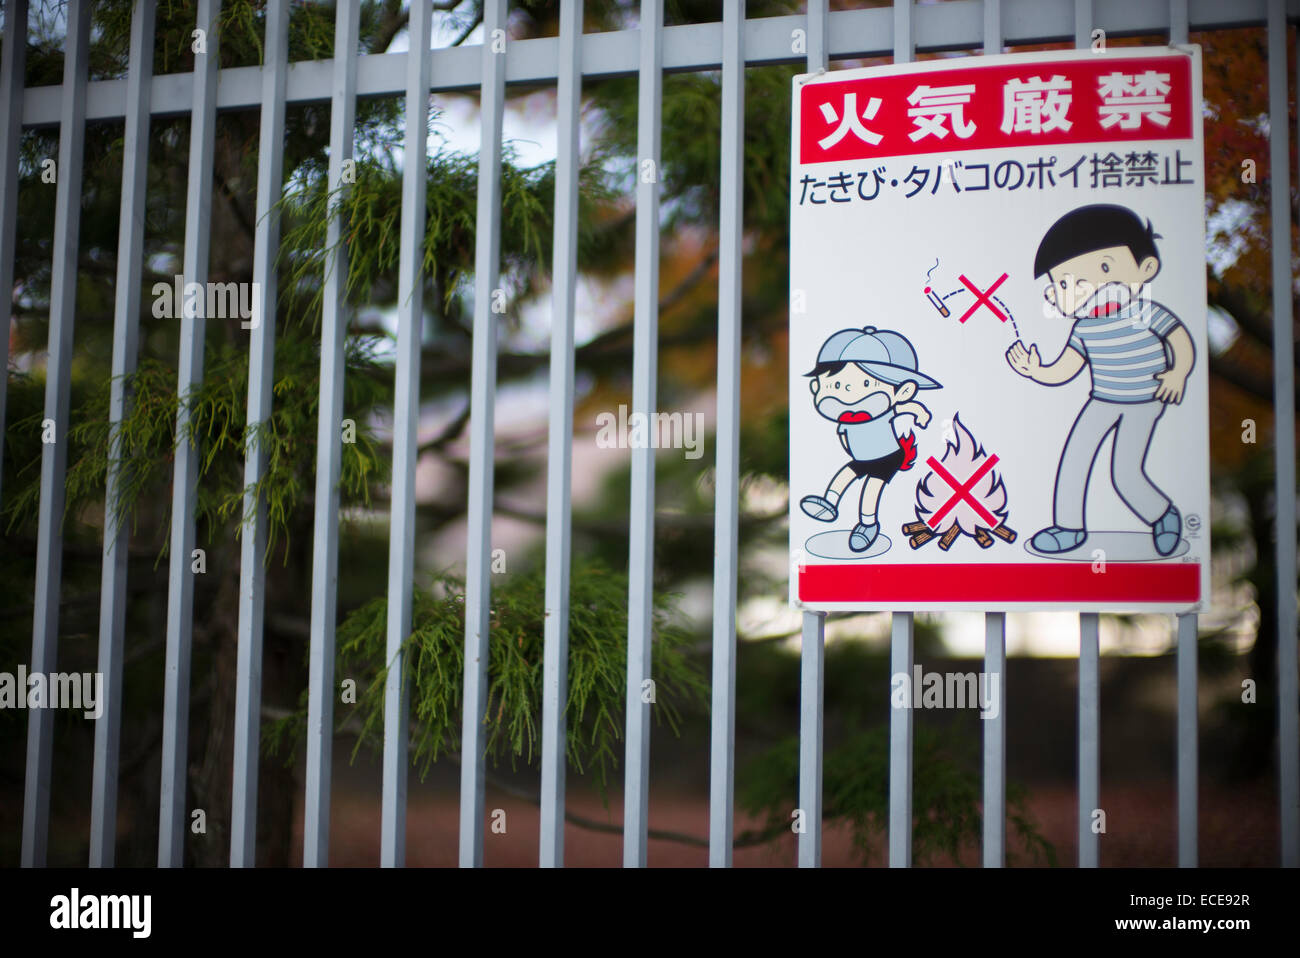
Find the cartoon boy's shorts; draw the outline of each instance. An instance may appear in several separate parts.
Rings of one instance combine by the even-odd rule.
[[[871,460],[851,460],[848,464],[857,478],[866,477],[879,479],[888,483],[900,469],[904,461],[905,453],[901,447],[894,452],[883,457]]]

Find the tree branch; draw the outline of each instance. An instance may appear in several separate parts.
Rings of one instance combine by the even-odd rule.
[[[1231,316],[1241,330],[1265,349],[1271,350],[1273,346],[1272,313],[1271,306],[1255,306],[1250,295],[1244,290],[1224,283],[1220,280],[1215,294],[1209,297],[1210,304],[1221,308]],[[1295,360],[1300,366],[1300,343],[1297,343]],[[1293,302],[1293,320],[1297,315],[1297,307]]]
[[[575,360],[589,363],[599,359],[609,359],[630,355],[632,348],[630,337],[634,320],[630,317],[621,324],[602,333],[575,349]],[[706,254],[698,264],[671,290],[660,298],[658,307],[661,314],[682,301],[709,272],[719,257],[716,249]],[[430,347],[422,363],[422,376],[439,379],[453,379],[466,373],[469,367],[463,358],[449,357],[443,350]],[[523,375],[549,362],[549,351],[537,353],[500,353],[498,357],[498,372],[516,375]],[[710,333],[709,329],[702,328],[660,338],[660,347],[692,345],[706,338]]]
[[[467,402],[460,414],[451,422],[435,437],[417,447],[417,456],[428,452],[442,449],[461,435],[470,418],[470,404]]]
[[[767,843],[786,832],[786,827],[782,822],[760,829],[748,830],[736,836],[733,842],[733,849]],[[539,794],[512,785],[489,772],[485,772],[486,781],[500,791],[517,799],[539,807],[541,802]],[[622,834],[623,824],[600,822],[565,810],[565,822],[590,831],[614,834]],[[700,847],[709,847],[708,839],[682,832],[650,828],[647,833],[649,838]],[[289,710],[263,705],[261,712],[263,718],[273,720],[283,719],[292,714]],[[337,730],[359,736],[361,728],[352,715]],[[449,753],[446,757],[453,765],[461,766],[460,757]],[[413,735],[407,744],[414,750],[415,743]]]
[[[376,32],[369,52],[385,52],[395,37],[409,23],[409,11],[403,10],[401,0],[386,0],[383,17]],[[450,13],[460,6],[463,0],[431,0],[431,7],[435,12]],[[413,4],[422,0],[412,0]],[[480,9],[478,13],[480,19],[482,14]]]
[[[467,24],[456,38],[452,41],[451,46],[460,46],[482,21],[483,17],[482,9],[480,8],[475,16]]]
[[[1262,380],[1250,372],[1240,364],[1224,356],[1212,354],[1209,359],[1209,369],[1215,375],[1244,392],[1267,403],[1273,404],[1274,396],[1271,380]],[[1300,394],[1294,397],[1296,408],[1300,411]]]

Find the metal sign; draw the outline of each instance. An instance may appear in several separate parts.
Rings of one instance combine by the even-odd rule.
[[[1209,598],[1209,507],[1204,176],[1199,47],[1034,53],[926,62],[795,77],[792,141],[790,359],[791,602],[807,609],[1041,609],[1193,611]]]

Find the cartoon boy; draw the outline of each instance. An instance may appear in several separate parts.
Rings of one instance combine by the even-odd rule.
[[[919,389],[939,389],[941,384],[919,372],[916,353],[909,341],[898,333],[870,327],[840,330],[828,338],[821,348],[814,369],[807,374],[815,407],[820,415],[838,424],[838,440],[852,459],[832,477],[824,495],[805,495],[799,505],[813,519],[830,522],[837,519],[840,498],[856,478],[865,478],[860,497],[859,520],[849,536],[849,547],[856,552],[865,552],[879,535],[877,508],[883,488],[898,471],[908,469],[916,457],[916,441],[910,430],[900,438],[893,426],[897,417],[911,415],[923,429],[931,418],[926,406],[911,400]]]
[[[1060,458],[1054,491],[1053,524],[1030,539],[1034,549],[1044,553],[1061,553],[1080,547],[1087,537],[1084,509],[1089,476],[1100,445],[1111,430],[1115,431],[1110,481],[1125,504],[1151,527],[1155,551],[1161,556],[1171,555],[1180,543],[1181,514],[1145,473],[1144,462],[1155,425],[1169,403],[1180,403],[1194,360],[1194,347],[1187,330],[1174,314],[1142,294],[1161,268],[1151,224],[1130,210],[1118,205],[1089,205],[1066,214],[1050,227],[1039,245],[1034,263],[1035,276],[1048,275],[1045,298],[1064,316],[1074,320],[1068,343],[1055,361],[1044,365],[1034,344],[1027,349],[1019,339],[1006,353],[1010,366],[1021,375],[1047,386],[1066,384],[1088,365],[1092,381],[1091,395],[1074,422]]]

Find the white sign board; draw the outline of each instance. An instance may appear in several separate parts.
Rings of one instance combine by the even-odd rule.
[[[794,83],[791,236],[790,370],[791,602],[815,610],[1074,609],[1089,611],[1194,611],[1208,601],[1210,555],[1203,135],[1199,47],[1037,53],[951,59],[796,77]]]

